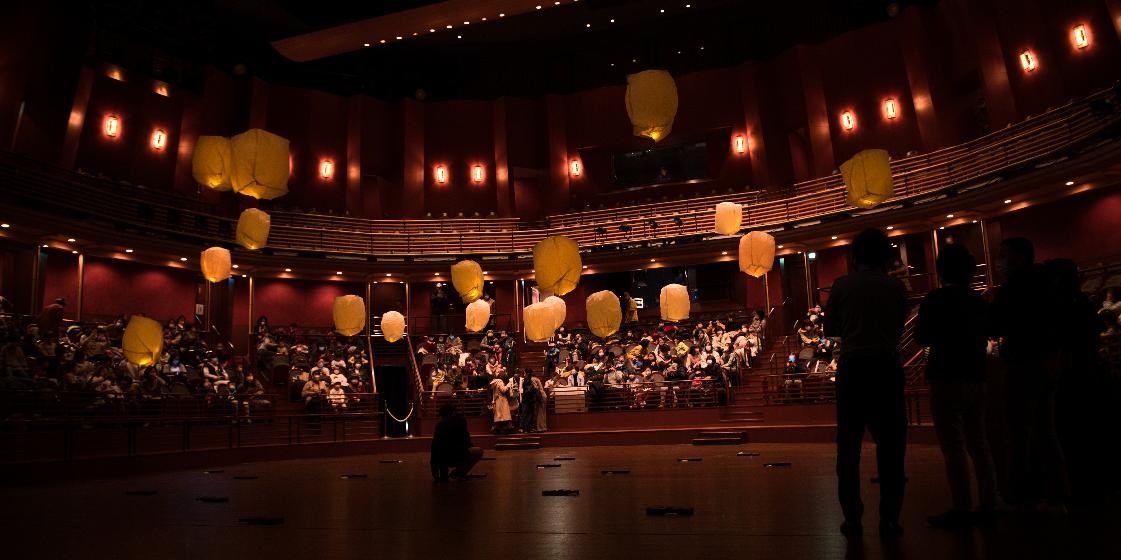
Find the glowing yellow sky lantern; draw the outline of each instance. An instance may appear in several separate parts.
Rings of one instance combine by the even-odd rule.
[[[894,192],[889,156],[887,151],[882,149],[870,149],[859,152],[839,167],[847,190],[847,200],[849,204],[862,208],[872,208],[892,197]]]
[[[163,329],[161,324],[155,320],[137,315],[130,318],[122,338],[122,348],[125,358],[130,362],[139,366],[151,365],[157,362],[162,352],[163,340]]]
[[[524,308],[523,313],[524,333],[527,340],[535,342],[542,342],[547,340],[554,335],[555,327],[555,315],[551,306],[542,302],[538,302]]]
[[[667,321],[680,321],[688,318],[691,304],[688,290],[685,285],[677,284],[668,284],[661,289],[660,296],[660,311],[662,320]]]
[[[473,332],[478,332],[484,329],[490,320],[490,314],[491,308],[489,303],[486,300],[478,299],[468,305],[466,309],[466,315],[465,326],[468,331]]]
[[[554,295],[546,298],[543,301],[550,309],[553,314],[554,320],[554,329],[557,329],[562,326],[566,318],[567,311],[567,307],[564,300]]]
[[[362,331],[365,327],[365,321],[366,311],[364,299],[356,295],[346,295],[336,297],[333,302],[332,313],[336,332],[344,336],[352,336]]]
[[[231,179],[233,191],[255,198],[270,200],[288,193],[289,165],[289,143],[287,139],[260,129],[252,129],[231,138],[232,164]]]
[[[540,290],[560,296],[569,293],[578,285],[582,269],[582,265],[578,245],[569,238],[562,236],[551,236],[537,243],[533,249],[533,254],[535,277]]]
[[[740,270],[756,278],[763,276],[773,268],[776,247],[775,240],[770,234],[760,231],[752,231],[740,238],[738,253],[739,265]]]
[[[634,74],[628,75],[625,100],[627,112],[633,127],[634,135],[650,138],[656,142],[666,137],[671,131],[678,106],[678,99],[676,86],[672,76],[665,70],[647,70]]]
[[[384,339],[388,342],[392,343],[401,339],[404,335],[406,326],[404,316],[400,313],[396,311],[389,311],[382,315],[381,322],[381,329]]]
[[[587,324],[590,331],[596,336],[605,338],[617,332],[620,326],[622,319],[621,305],[618,297],[612,292],[608,290],[603,290],[586,297],[586,304]]]
[[[221,247],[212,247],[202,251],[200,258],[201,272],[208,281],[213,283],[223,281],[229,278],[231,273],[231,256],[229,250]]]
[[[484,277],[481,267],[476,261],[470,260],[464,260],[454,264],[451,268],[451,273],[452,283],[464,303],[471,303],[477,300],[483,295]]]
[[[721,202],[715,206],[714,231],[720,235],[734,235],[740,230],[742,223],[742,205],[737,203],[727,202]]]
[[[219,136],[199,136],[196,142],[192,156],[192,175],[196,182],[218,191],[227,191],[232,189],[231,179],[232,163],[231,141],[227,138]]]
[[[267,213],[255,208],[249,208],[242,212],[237,223],[236,234],[236,242],[249,250],[259,249],[266,246],[271,225],[271,218]]]

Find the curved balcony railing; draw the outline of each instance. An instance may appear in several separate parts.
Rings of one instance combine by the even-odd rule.
[[[654,241],[711,233],[715,205],[725,200],[744,204],[744,229],[764,229],[854,210],[846,203],[843,183],[839,173],[796,184],[785,191],[753,191],[550,215],[544,225],[524,223],[516,218],[465,218],[405,220],[369,220],[349,217],[274,211],[269,246],[273,248],[334,253],[415,255],[419,254],[516,253],[529,252],[535,243],[549,235],[566,235],[584,247],[639,241]],[[962,144],[891,162],[897,195],[883,206],[933,196],[950,187],[982,186],[1000,172],[1028,164],[1049,162],[1067,148],[1087,140],[1121,119],[1112,90],[1105,90],[990,134]],[[131,226],[214,242],[231,242],[237,220],[220,215],[214,206],[163,191],[101,179],[6,155],[0,161],[0,179],[6,186],[3,195]],[[659,227],[648,226],[649,219],[657,220]],[[630,231],[619,231],[622,224],[630,225]]]

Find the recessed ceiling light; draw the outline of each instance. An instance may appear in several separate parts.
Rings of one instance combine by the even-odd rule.
[[[581,268],[586,269],[589,267],[587,265],[582,265],[584,266]]]
[[[74,251],[73,249],[72,254],[79,254],[79,251],[75,250]]]
[[[434,273],[434,276],[439,276],[440,274],[441,273],[438,272]]]
[[[242,274],[241,277],[244,278],[248,276],[246,274]]]
[[[1066,186],[1072,186],[1076,183],[1073,181],[1068,181],[1064,184],[1066,184]]]
[[[370,45],[370,43],[364,43],[363,46],[365,47],[369,47]]]
[[[435,31],[435,29],[434,28],[430,28],[430,33],[434,33]]]
[[[385,44],[386,42],[386,40],[384,39],[382,39],[378,42],[381,44]]]
[[[535,272],[535,269],[531,269],[531,272]]]
[[[285,268],[285,272],[292,272],[292,269],[290,268]]]
[[[660,9],[660,13],[665,13],[665,10],[664,9]]]
[[[486,271],[481,272],[485,275],[486,275],[489,273]]]
[[[1004,204],[1009,204],[1013,201],[1010,199],[1006,199],[1002,202],[1004,202]]]
[[[726,255],[729,253],[726,251],[722,251],[721,253],[722,255]]]
[[[49,248],[49,245],[44,244],[43,246],[42,244],[42,248]]]
[[[616,20],[613,17],[611,20],[610,18],[610,23],[615,23]]]
[[[10,224],[6,223],[2,223],[1,225],[0,223],[0,228],[10,228]]]
[[[954,218],[954,214],[950,213],[952,214],[948,214],[946,217],[950,219]]]
[[[650,262],[654,263],[652,262],[656,262],[656,259],[652,258],[651,257]]]
[[[974,224],[978,222],[978,220],[973,220],[972,223],[974,223]]]
[[[181,257],[179,260],[182,262],[186,262],[188,259],[185,257]]]
[[[586,27],[589,28],[591,27],[591,23],[586,23]]]
[[[401,36],[396,36],[396,40],[401,40],[404,38]]]
[[[462,39],[462,35],[457,35],[457,39]]]
[[[133,253],[133,249],[126,249],[125,252],[128,253]]]
[[[68,238],[67,241],[71,243],[76,242],[76,239],[72,238]]]
[[[941,226],[940,225],[939,230],[944,230],[945,228],[945,226]]]
[[[838,236],[834,235],[835,236],[831,236],[831,239],[834,240],[838,239]]]
[[[538,10],[542,9],[542,6],[541,5],[538,5],[534,8]]]
[[[232,268],[237,269],[239,268],[239,265],[238,264],[234,264],[233,263]]]
[[[336,275],[342,275],[343,273],[342,271],[338,271],[337,270]]]
[[[784,246],[780,244],[781,245],[777,245],[778,250],[779,249],[782,249]]]
[[[386,273],[386,277],[390,277],[393,275],[390,273]]]
[[[463,25],[470,25],[470,22],[469,21],[465,21],[464,20]]]
[[[454,27],[450,24],[449,24],[445,27],[448,29],[452,29]]]
[[[893,230],[894,228],[894,226],[887,226],[886,229],[889,230]]]
[[[500,19],[501,17],[505,17],[506,14],[502,13],[499,14]]]

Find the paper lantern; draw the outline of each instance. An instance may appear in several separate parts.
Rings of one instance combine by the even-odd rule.
[[[253,207],[242,212],[237,223],[236,236],[237,243],[250,250],[260,249],[266,245],[271,224],[271,217],[266,213]]]
[[[288,193],[289,165],[289,143],[287,139],[260,129],[252,129],[231,138],[232,167],[231,176],[232,189],[236,192],[259,199],[271,200]]]
[[[162,354],[163,338],[163,329],[160,323],[152,319],[140,316],[133,316],[127,325],[122,340],[122,348],[125,358],[130,362],[139,366],[145,366],[155,364]]]
[[[715,232],[721,235],[734,235],[740,230],[742,222],[742,205],[737,203],[726,202],[722,202],[716,205],[715,212]]]
[[[578,285],[582,269],[582,265],[578,245],[569,238],[562,236],[553,236],[538,242],[534,247],[533,252],[535,277],[540,290],[560,296],[569,293]]]
[[[849,204],[862,208],[872,208],[893,196],[894,192],[888,152],[881,149],[872,149],[859,152],[839,167],[847,190],[847,200]]]
[[[542,342],[547,340],[554,335],[555,327],[555,316],[552,306],[543,302],[539,302],[524,308],[523,313],[524,333],[527,340],[535,342]]]
[[[690,310],[690,300],[688,290],[684,285],[676,284],[668,284],[661,289],[660,296],[660,310],[662,320],[669,321],[680,321],[688,318]]]
[[[366,323],[365,319],[366,311],[364,299],[356,295],[346,295],[336,297],[333,303],[332,314],[336,332],[344,336],[352,336],[362,331]]]
[[[769,234],[761,231],[753,231],[741,237],[738,252],[739,266],[740,270],[756,278],[763,276],[773,267],[776,246],[774,237]]]
[[[554,329],[559,328],[564,322],[566,318],[566,314],[567,310],[565,301],[557,296],[549,296],[542,302],[548,305],[554,316]]]
[[[218,191],[227,191],[232,189],[231,179],[232,163],[231,141],[227,138],[219,136],[199,136],[196,142],[192,158],[192,175],[196,182]]]
[[[586,300],[587,326],[594,336],[605,338],[617,332],[621,323],[622,315],[620,301],[614,293],[608,290],[603,290],[590,295]]]
[[[451,275],[452,283],[464,303],[471,303],[479,299],[483,295],[484,276],[480,265],[476,262],[472,260],[464,260],[454,264],[451,268]]]
[[[223,281],[229,278],[231,273],[231,256],[229,250],[221,247],[212,247],[203,251],[200,256],[201,271],[204,277],[209,281],[213,283]]]
[[[405,319],[403,315],[396,311],[389,311],[382,315],[381,322],[381,329],[384,339],[388,342],[392,343],[398,341],[404,336],[405,330]]]
[[[648,70],[627,76],[626,105],[628,115],[633,126],[633,135],[651,138],[656,142],[670,134],[678,106],[677,90],[672,76],[665,70]]]
[[[485,328],[490,320],[490,314],[491,308],[489,303],[486,300],[478,299],[468,305],[466,309],[466,329],[471,332],[478,332]]]

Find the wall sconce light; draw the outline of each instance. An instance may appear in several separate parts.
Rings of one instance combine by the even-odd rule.
[[[329,180],[333,177],[335,166],[332,160],[328,159],[325,159],[320,161],[319,170],[321,178],[325,180]]]
[[[852,131],[855,127],[855,114],[851,111],[843,111],[840,117],[840,121],[843,129],[847,131]]]
[[[158,81],[154,83],[154,87],[153,89],[155,93],[161,96],[168,97],[169,95],[169,90],[167,84]]]
[[[150,141],[152,148],[157,151],[162,151],[166,147],[167,135],[165,131],[161,129],[155,129],[152,133]]]
[[[120,130],[120,118],[114,115],[109,115],[104,118],[103,127],[104,133],[107,137],[112,138],[118,137]]]
[[[437,165],[434,169],[435,182],[439,184],[446,184],[448,181],[448,170],[446,166],[441,164],[442,165]]]
[[[885,118],[892,120],[898,117],[898,105],[896,99],[890,97],[883,100],[883,111]]]
[[[746,136],[741,134],[742,135],[736,135],[733,140],[733,145],[734,151],[738,154],[745,154],[747,151],[747,140]]]
[[[572,159],[569,164],[569,169],[571,177],[577,177],[581,176],[583,171],[581,162],[577,159]]]
[[[1022,67],[1025,72],[1032,72],[1038,68],[1038,62],[1036,56],[1031,50],[1023,50],[1019,55],[1020,62]]]
[[[114,66],[112,66],[107,69],[106,76],[110,78],[117,81],[123,81],[123,74],[121,70]]]
[[[474,183],[479,184],[483,183],[485,179],[485,167],[481,164],[475,164],[472,168],[471,176]]]
[[[1090,43],[1090,40],[1088,28],[1083,24],[1079,24],[1072,28],[1071,35],[1071,39],[1074,46],[1078,49],[1083,49],[1088,47]]]

